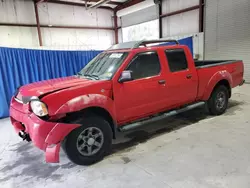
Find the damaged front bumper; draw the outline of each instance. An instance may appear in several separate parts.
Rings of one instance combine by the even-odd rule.
[[[51,163],[59,163],[59,155],[61,143],[66,136],[74,129],[80,126],[79,124],[69,124],[54,122],[48,122],[41,119],[32,113],[28,114],[18,110],[11,106],[10,109],[10,116],[11,122],[15,130],[23,140],[32,141],[34,145],[44,151],[45,151],[45,156],[46,162]]]

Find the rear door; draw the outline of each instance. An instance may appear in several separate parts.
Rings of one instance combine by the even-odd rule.
[[[125,122],[139,118],[145,116],[154,112],[164,107],[164,100],[166,100],[164,95],[165,85],[165,80],[163,72],[164,72],[159,60],[158,53],[155,51],[148,52],[144,52],[136,54],[124,70],[128,70],[132,71],[133,80],[127,82],[114,84],[114,96],[116,107],[116,113],[118,122]]]
[[[188,49],[179,48],[175,48],[173,49],[164,49],[165,59],[167,61],[165,61],[168,67],[166,82],[166,91],[165,91],[170,100],[168,102],[171,107],[178,107],[178,106],[194,102],[196,98],[198,86],[198,78],[196,69],[194,65],[192,56]]]

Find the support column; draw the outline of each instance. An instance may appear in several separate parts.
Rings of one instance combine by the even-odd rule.
[[[118,12],[114,11],[114,25],[115,39],[115,44],[118,44],[118,20],[117,13]]]
[[[41,46],[43,46],[41,33],[40,20],[39,19],[38,8],[37,4],[34,0],[34,5],[36,20],[37,30],[38,34],[39,44]]]
[[[163,36],[162,30],[163,32],[162,25],[162,16],[161,18],[162,12],[162,1],[160,1],[160,4],[158,5],[159,11],[158,9],[159,19],[159,38],[162,38]]]
[[[204,20],[204,0],[199,0],[199,32],[203,32],[204,28],[203,30]]]

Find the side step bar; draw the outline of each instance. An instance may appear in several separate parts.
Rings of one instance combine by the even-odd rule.
[[[161,120],[168,117],[184,112],[192,109],[196,108],[205,104],[205,102],[197,102],[199,103],[195,103],[190,105],[177,110],[173,110],[162,114],[158,116],[144,120],[130,124],[125,125],[119,128],[119,131],[128,131],[128,130],[136,128],[144,124],[149,123],[150,123]]]

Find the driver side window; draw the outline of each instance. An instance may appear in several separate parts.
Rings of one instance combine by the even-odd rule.
[[[158,55],[156,52],[144,52],[146,53],[141,53],[136,56],[135,57],[131,62],[129,66],[128,66],[126,70],[128,70],[132,71],[132,75],[134,80],[158,75],[159,74],[161,69],[159,60]]]

